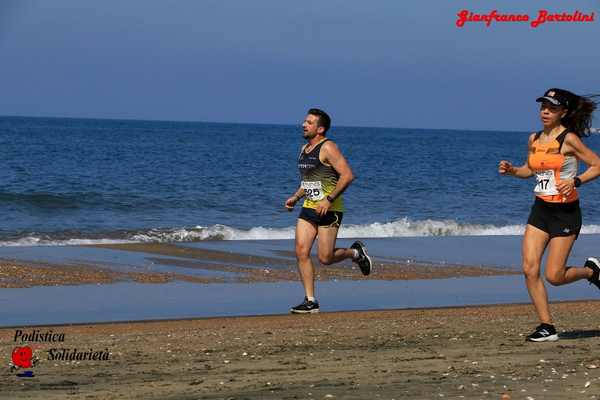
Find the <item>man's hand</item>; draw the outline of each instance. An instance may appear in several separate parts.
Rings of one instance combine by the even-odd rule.
[[[316,208],[315,210],[320,216],[324,216],[329,210],[329,209],[331,206],[331,202],[325,198],[318,203]]]
[[[299,199],[296,195],[293,196],[287,199],[284,205],[288,211],[292,211],[295,205]]]

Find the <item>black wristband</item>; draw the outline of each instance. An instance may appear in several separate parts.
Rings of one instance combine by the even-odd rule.
[[[333,203],[335,199],[328,195],[327,194],[326,199],[331,203]]]
[[[574,182],[574,186],[576,187],[580,187],[582,183],[581,179],[579,177],[575,177],[573,178]]]

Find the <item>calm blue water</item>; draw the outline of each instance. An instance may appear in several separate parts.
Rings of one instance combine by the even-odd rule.
[[[183,241],[213,239],[268,239],[292,237],[296,214],[285,211],[281,204],[299,185],[295,159],[304,140],[299,126],[28,118],[0,117],[0,153],[3,161],[0,173],[1,245],[20,244],[72,243],[107,240],[140,240]],[[533,182],[498,176],[497,162],[504,157],[520,165],[524,160],[528,132],[491,132],[333,127],[331,135],[349,160],[357,179],[345,194],[346,212],[342,236],[380,237],[450,235],[519,234],[525,222],[532,199]],[[600,181],[585,186],[581,189],[585,232],[600,232]],[[585,139],[593,150],[600,151],[600,136]]]
[[[3,306],[0,327],[57,324],[164,319],[276,314],[287,313],[291,304],[297,303],[301,290],[299,284],[286,282],[272,283],[202,285],[185,282],[177,282],[150,285],[127,282],[108,285],[90,285],[4,289],[0,293],[0,302]],[[518,303],[530,302],[521,275],[504,276],[423,280],[387,281],[359,281],[316,282],[322,311],[337,311],[460,306],[467,305]],[[597,290],[582,281],[560,288],[548,286],[548,294],[553,301],[583,300],[597,297]],[[40,298],[44,303],[44,308],[40,308]],[[106,301],[107,297],[119,301]]]

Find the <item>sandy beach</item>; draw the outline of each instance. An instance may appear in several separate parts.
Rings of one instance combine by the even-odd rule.
[[[321,314],[304,316],[280,315],[192,318],[211,311],[217,315],[232,311],[254,314],[261,303],[276,308],[262,308],[262,314],[286,312],[290,300],[300,291],[292,255],[285,252],[247,253],[160,244],[131,244],[103,246],[20,250],[25,256],[0,261],[0,285],[6,289],[0,300],[6,304],[6,321],[0,331],[0,360],[4,360],[0,390],[1,399],[316,399],[436,399],[443,398],[488,399],[600,399],[600,301],[559,301],[552,306],[561,339],[555,343],[527,343],[524,338],[538,324],[531,304],[509,304],[436,308],[410,305],[409,299],[441,296],[438,304],[447,305],[453,301],[507,303],[524,294],[518,270],[477,265],[437,264],[379,256],[373,277],[365,278],[350,263],[317,268],[323,303]],[[35,364],[30,368],[10,368],[13,349],[30,346]],[[381,300],[397,293],[402,309]],[[88,321],[122,320],[125,315],[140,321],[94,323]],[[582,286],[573,289],[593,298],[597,293]],[[360,310],[365,305],[369,311],[326,312],[338,310]],[[502,297],[503,291],[513,287],[518,290]],[[48,318],[38,311],[43,302]],[[67,317],[76,324],[57,323]],[[19,377],[28,370],[35,376]],[[27,257],[36,257],[39,261],[27,261]]]
[[[523,338],[537,324],[531,305],[510,305],[433,309],[330,313],[306,316],[270,316],[107,324],[0,329],[1,346],[0,357],[7,366],[13,347],[31,345],[39,362],[32,369],[34,377],[20,378],[6,366],[1,371],[0,399],[107,399],[130,398],[159,399],[366,399],[436,399],[440,398],[499,399],[506,393],[512,399],[596,399],[600,397],[600,302],[560,302],[552,306],[561,340],[554,343],[527,343]],[[48,360],[51,348],[86,350],[106,350],[111,354],[109,360],[81,361]],[[64,342],[40,343],[13,341],[17,329],[30,333],[35,329],[41,334],[50,331],[64,334]]]

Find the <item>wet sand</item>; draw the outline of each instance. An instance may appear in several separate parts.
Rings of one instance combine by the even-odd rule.
[[[12,260],[0,260],[0,288],[21,288],[39,286],[53,286],[95,284],[107,284],[122,281],[129,281],[141,283],[164,283],[174,280],[202,283],[212,283],[219,282],[219,278],[206,278],[173,273],[135,272],[120,272],[96,265],[71,265],[33,262],[25,263]]]
[[[301,316],[271,316],[69,326],[35,327],[40,332],[64,333],[66,341],[59,343],[24,343],[13,341],[16,329],[31,333],[34,328],[8,328],[0,329],[0,359],[7,365],[12,349],[18,345],[36,345],[34,353],[40,360],[32,370],[36,375],[31,378],[19,378],[7,367],[0,369],[0,398],[21,399],[108,399],[129,398],[162,399],[435,399],[443,398],[500,399],[504,393],[512,399],[599,399],[600,392],[600,302],[585,301],[553,304],[552,309],[562,339],[554,343],[527,343],[523,338],[537,325],[532,305],[512,305],[432,309],[329,313]],[[94,361],[48,361],[50,348],[109,350],[111,359]]]
[[[142,253],[146,259],[154,264],[170,267],[174,272],[159,272],[147,270],[124,271],[116,269],[110,264],[72,263],[27,262],[0,258],[0,288],[11,288],[41,286],[90,284],[105,284],[122,281],[132,281],[146,283],[163,283],[173,281],[182,281],[202,283],[245,283],[295,281],[299,280],[295,261],[292,256],[284,257],[268,257],[178,246],[170,244],[119,244],[117,245],[98,245],[93,247],[113,251],[117,254],[122,251]],[[364,277],[354,263],[348,261],[330,266],[320,265],[315,259],[316,279],[320,281],[339,280],[404,280],[511,275],[520,273],[512,269],[490,267],[423,263],[407,261],[387,262],[375,262],[374,271],[369,277]],[[200,276],[182,272],[181,267],[198,271],[231,273],[231,277],[213,276]]]

